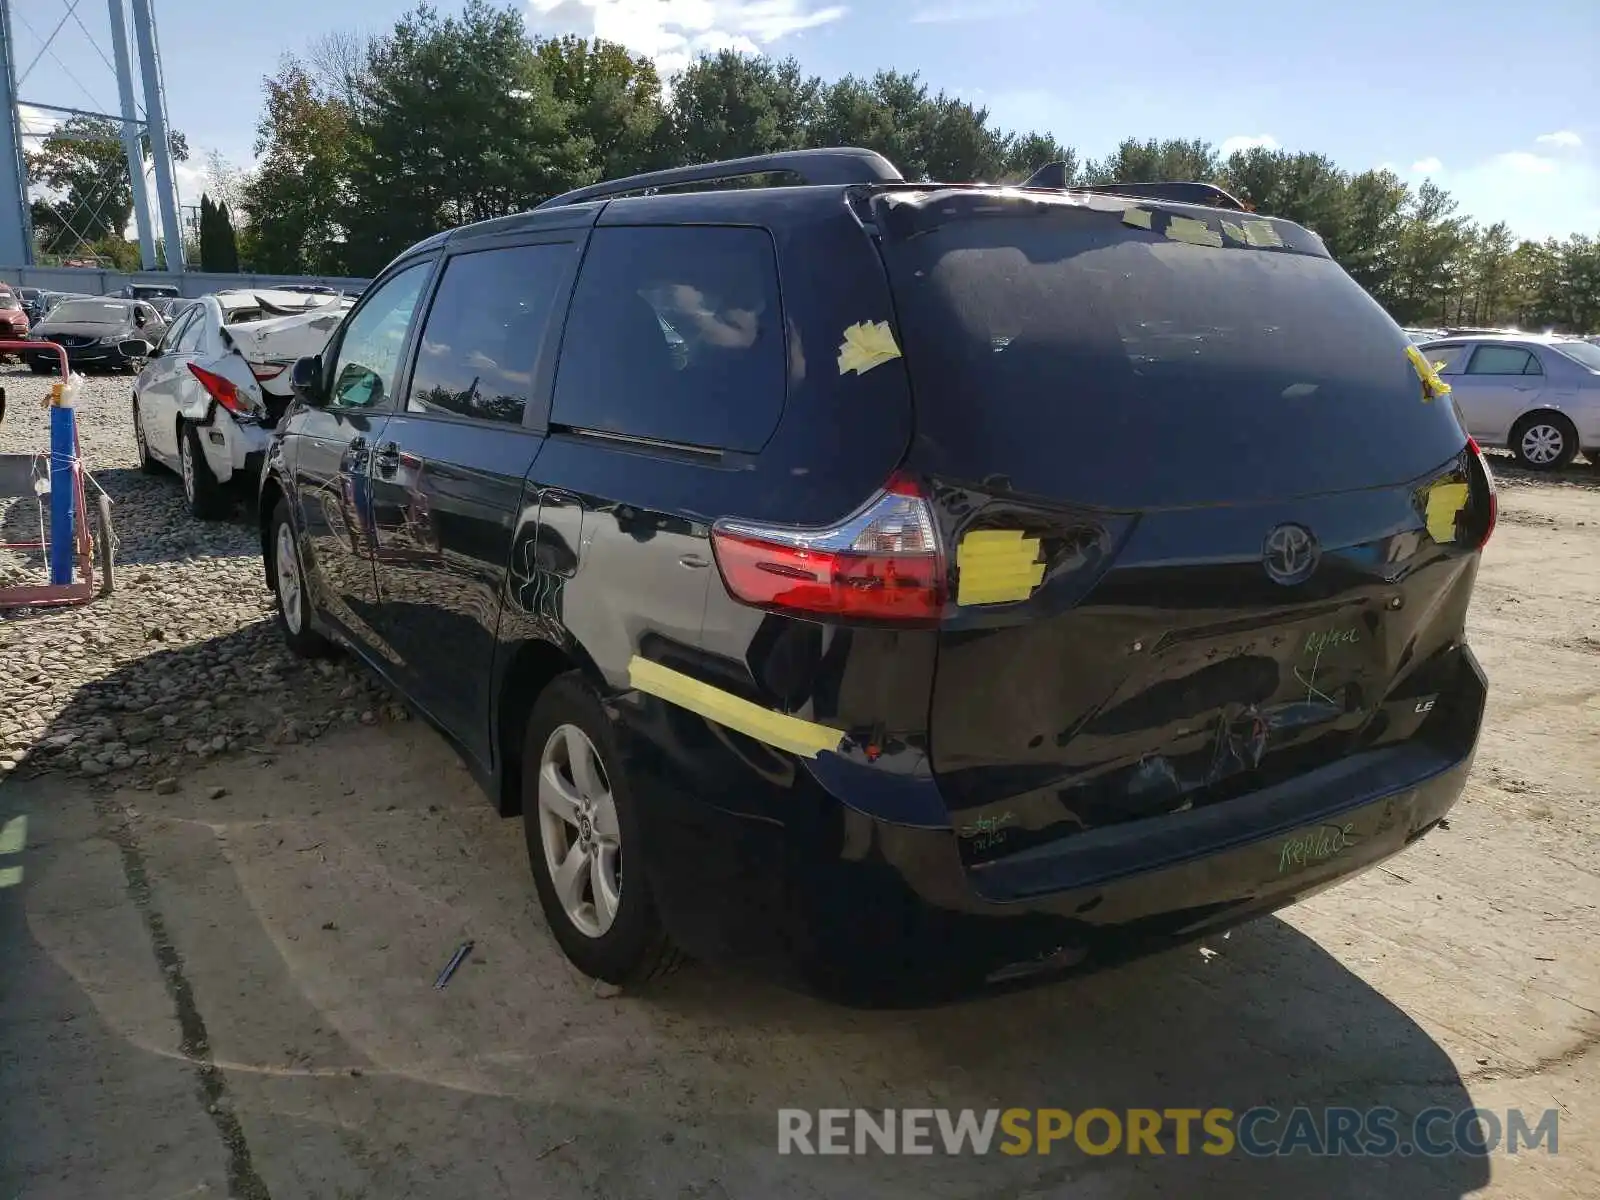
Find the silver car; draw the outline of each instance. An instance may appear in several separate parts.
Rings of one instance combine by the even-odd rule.
[[[1541,471],[1565,466],[1583,448],[1592,462],[1600,461],[1600,347],[1581,339],[1534,335],[1487,335],[1441,339],[1418,347],[1452,387],[1452,398],[1466,430],[1480,445],[1507,447],[1524,466]]]

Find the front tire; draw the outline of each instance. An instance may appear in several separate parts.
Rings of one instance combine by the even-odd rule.
[[[1562,468],[1569,464],[1578,452],[1578,434],[1571,421],[1561,414],[1548,412],[1531,414],[1520,419],[1514,427],[1509,440],[1511,450],[1521,465],[1531,470],[1546,471]]]
[[[535,886],[550,929],[568,959],[583,973],[619,986],[640,984],[673,970],[681,959],[662,927],[648,884],[638,812],[611,725],[597,695],[578,671],[554,679],[539,696],[529,720],[523,746],[522,792],[525,835]]]
[[[280,499],[272,514],[268,544],[271,555],[270,569],[277,603],[277,619],[284,641],[292,653],[301,658],[325,658],[331,650],[331,644],[313,628],[313,609],[310,592],[286,500]]]
[[[196,519],[204,521],[214,520],[226,515],[229,507],[228,499],[206,460],[199,438],[199,432],[194,425],[184,422],[179,436],[180,470],[186,501],[192,516]]]

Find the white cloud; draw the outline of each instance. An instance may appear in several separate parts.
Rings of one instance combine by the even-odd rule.
[[[1429,156],[1414,162],[1411,166],[1411,173],[1421,175],[1434,175],[1440,173],[1443,169],[1443,162],[1437,156]]]
[[[1577,133],[1567,130],[1564,130],[1540,135],[1534,140],[1538,143],[1568,149],[1579,148],[1582,144],[1582,139]]]
[[[1554,158],[1525,151],[1508,151],[1490,156],[1469,167],[1438,171],[1436,178],[1459,203],[1459,214],[1484,225],[1504,221],[1518,237],[1538,240],[1600,229],[1600,167],[1580,151]]]
[[[651,58],[665,75],[681,69],[700,54],[730,49],[745,53],[758,53],[785,37],[840,20],[848,10],[840,4],[819,5],[813,0],[530,0],[536,30],[543,32],[574,32],[618,42],[634,52]]]
[[[1556,160],[1522,151],[1515,151],[1497,155],[1492,161],[1493,165],[1503,170],[1519,174],[1546,175],[1554,173],[1558,167]]]
[[[1272,135],[1262,134],[1260,135],[1236,135],[1226,138],[1221,144],[1219,151],[1225,159],[1233,154],[1258,148],[1269,150],[1278,150],[1281,144]]]
[[[1035,11],[1038,6],[1035,0],[946,0],[914,13],[910,21],[915,24],[940,24],[982,20],[989,20],[1022,15]]]
[[[60,122],[61,118],[46,113],[30,105],[20,104],[17,111],[21,134],[26,148],[32,149],[33,139],[45,136]]]

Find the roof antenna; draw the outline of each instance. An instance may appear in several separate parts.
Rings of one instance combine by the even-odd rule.
[[[1048,163],[1036,170],[1021,186],[1025,187],[1063,190],[1070,187],[1068,164],[1064,159]]]

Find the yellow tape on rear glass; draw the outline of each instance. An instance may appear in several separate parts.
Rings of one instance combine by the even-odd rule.
[[[1437,365],[1428,361],[1415,345],[1407,344],[1406,354],[1423,385],[1423,400],[1425,404],[1438,396],[1448,395],[1451,391],[1451,387],[1439,374]]]
[[[982,530],[969,533],[961,540],[957,550],[958,585],[957,603],[963,606],[1013,602],[1027,599],[1042,580],[1046,566],[1039,561],[1040,539],[1027,537],[1019,530]]]
[[[773,711],[640,656],[634,656],[629,662],[629,684],[635,689],[655,696],[771,746],[814,759],[822,750],[838,751],[843,734],[842,730]]]
[[[1147,210],[1136,208],[1130,208],[1123,211],[1122,220],[1125,224],[1146,229],[1152,229],[1152,214]]]

